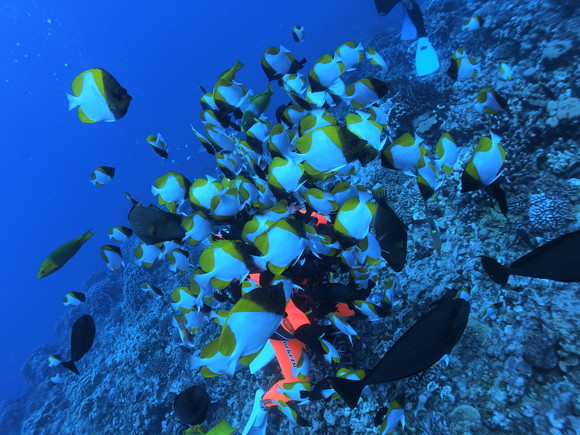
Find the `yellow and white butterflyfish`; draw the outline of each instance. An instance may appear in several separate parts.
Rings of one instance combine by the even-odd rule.
[[[331,192],[324,191],[318,188],[311,188],[300,192],[300,196],[308,203],[308,205],[318,213],[327,216],[336,211],[339,207],[337,202],[334,196]]]
[[[339,46],[335,51],[335,57],[341,60],[345,67],[347,71],[354,70],[353,66],[358,63],[362,61],[365,57],[364,48],[361,43],[357,43],[354,41],[347,41]]]
[[[351,343],[352,344],[352,336],[359,338],[357,332],[342,318],[338,316],[334,313],[329,313],[329,319],[331,322],[338,330],[346,335]]]
[[[270,188],[269,183],[261,178],[258,177],[254,178],[254,182],[259,192],[257,200],[251,205],[259,210],[264,210],[269,208],[273,206],[277,203],[277,200]]]
[[[507,111],[508,109],[507,101],[495,91],[489,88],[485,88],[478,93],[476,97],[476,103],[474,103],[474,108],[480,113],[484,112],[489,114],[493,114],[504,111]]]
[[[285,108],[281,109],[283,106],[280,107],[276,117],[279,122],[284,123],[287,127],[291,129],[299,123],[300,119],[308,113],[305,109],[295,104],[288,104]]]
[[[205,356],[203,349],[197,364],[201,366],[207,366],[214,374],[225,374],[231,377],[240,364],[249,365],[262,349],[270,337],[278,327],[283,319],[286,302],[282,283],[273,286],[257,288],[243,295],[229,312],[217,343],[210,343],[208,351]]]
[[[376,204],[370,202],[371,196],[368,192],[361,192],[358,197],[352,198],[346,201],[339,209],[334,220],[334,229],[341,237],[341,243],[343,247],[347,247],[343,242],[349,242],[355,244],[362,240],[368,234],[369,228],[377,208]]]
[[[284,158],[289,152],[294,150],[293,143],[296,133],[293,131],[288,129],[282,124],[275,124],[270,131],[270,134],[268,140],[268,148],[272,157],[280,157]]]
[[[376,310],[377,310],[376,306],[372,303],[365,300],[354,300],[353,304],[356,310],[361,313],[367,317],[369,321],[373,322],[381,319],[381,317],[377,314]]]
[[[358,197],[360,192],[365,190],[362,185],[354,185],[346,181],[342,181],[332,187],[331,192],[336,200],[339,207],[343,205],[347,201],[352,198]]]
[[[184,286],[179,286],[174,289],[171,295],[172,305],[173,311],[184,312],[194,307],[199,306],[203,303],[198,296],[193,293],[190,287]]]
[[[257,186],[253,182],[253,180],[243,176],[239,176],[232,180],[230,184],[238,193],[240,202],[243,208],[250,205],[257,200],[259,193]]]
[[[190,125],[190,127],[192,131],[196,136],[199,141],[202,145],[205,150],[211,155],[215,155],[216,151],[216,149],[215,145],[202,134],[196,130],[193,126],[194,125]]]
[[[176,172],[170,171],[168,173],[156,179],[155,183],[151,188],[152,195],[157,196],[158,204],[164,204],[171,213],[175,213],[178,208],[183,204],[188,196],[188,193],[191,183],[185,176]]]
[[[328,91],[324,90],[318,91],[313,91],[310,85],[306,91],[304,99],[310,108],[321,108],[330,106],[329,101],[333,101]]]
[[[454,60],[459,58],[466,57],[468,56],[464,49],[460,48],[458,49],[456,49],[452,54],[452,59],[454,59]]]
[[[233,112],[241,106],[246,100],[248,96],[248,90],[244,87],[235,81],[237,72],[245,65],[237,60],[231,68],[225,71],[220,75],[214,86],[212,95],[215,104],[222,113],[229,113]]]
[[[215,157],[217,165],[225,176],[230,179],[234,178],[242,171],[243,167],[243,159],[235,154],[227,152],[228,153],[216,153]]]
[[[369,120],[374,121],[384,126],[386,126],[388,122],[387,114],[384,109],[379,108],[381,107],[374,106],[370,106],[362,110],[363,111],[370,114]]]
[[[170,252],[174,249],[182,249],[183,247],[182,243],[179,243],[171,240],[169,241],[160,242],[161,252],[159,256],[159,260],[161,260],[165,259]]]
[[[235,216],[244,208],[244,199],[235,188],[231,187],[220,194],[213,197],[210,204],[211,215],[215,221],[220,221],[222,222],[231,220]]]
[[[202,311],[200,306],[195,306],[191,308],[183,311],[179,315],[183,321],[186,328],[192,333],[196,333],[206,318],[206,314]]]
[[[306,234],[308,241],[307,246],[314,256],[320,257],[322,255],[332,257],[337,255],[341,250],[341,246],[339,242],[334,238],[330,235],[317,233],[314,229],[309,231],[307,226]]]
[[[363,266],[358,260],[355,254],[359,250],[355,244],[354,246],[349,246],[342,249],[338,256],[342,261],[342,262],[348,269],[352,270]]]
[[[237,143],[237,138],[226,131],[221,125],[216,125],[208,123],[203,125],[207,137],[206,141],[209,141],[213,149],[219,151],[227,151],[232,152],[235,150]],[[200,141],[202,140],[200,137]]]
[[[200,113],[200,117],[202,124],[204,127],[209,124],[215,127],[221,126],[223,128],[226,126],[222,125],[222,120],[219,110],[206,109],[208,110],[204,110]]]
[[[426,154],[420,160],[416,167],[416,174],[418,186],[423,199],[426,201],[433,196],[440,185],[438,185],[436,180],[437,176],[436,167]]]
[[[48,357],[48,363],[49,367],[55,367],[59,365],[62,361],[63,360],[61,356],[57,354],[53,354]]]
[[[218,110],[218,108],[213,98],[213,88],[211,92],[208,92],[204,87],[200,85],[200,89],[202,93],[202,97],[200,97],[200,105],[203,111],[204,110]]]
[[[365,161],[367,163],[376,157],[378,153],[382,148],[381,136],[384,125],[370,119],[372,114],[370,113],[362,111],[358,111],[355,113],[349,113],[346,117],[345,121],[347,129],[361,139],[365,141],[368,145],[365,149],[368,156],[366,159],[358,159],[362,162]]]
[[[291,158],[285,159],[278,157],[274,157],[268,168],[268,175],[267,179],[268,183],[275,194],[280,193],[282,194],[295,192],[300,186],[303,178],[304,168],[297,158],[295,159]]]
[[[157,287],[144,282],[141,285],[141,290],[150,295],[156,297],[163,297],[163,292]]]
[[[368,232],[366,236],[356,245],[355,257],[358,263],[362,266],[368,267],[376,265],[379,261],[381,257],[381,248],[378,241],[373,233]]]
[[[369,106],[377,102],[387,94],[389,88],[387,83],[378,79],[370,77],[358,80],[348,86],[345,92],[344,100],[350,103],[355,108],[360,108]]]
[[[383,72],[387,72],[388,68],[388,66],[386,62],[382,56],[372,47],[368,47],[366,52],[365,55],[368,60],[370,60],[371,64],[379,66]]]
[[[454,80],[463,81],[475,78],[480,68],[480,64],[475,58],[466,56],[462,56],[451,60],[451,64],[446,73],[450,78]]]
[[[63,382],[63,378],[59,375],[61,374],[55,374],[49,378],[52,383],[55,384],[60,384]]]
[[[475,15],[465,20],[465,21],[462,26],[462,30],[465,31],[474,31],[480,29],[484,24],[484,19],[477,15]]]
[[[115,175],[115,168],[110,167],[106,166],[101,166],[94,170],[90,177],[90,180],[92,184],[99,187],[109,183]]]
[[[381,156],[381,162],[382,166],[391,169],[395,169],[409,173],[413,173],[416,166],[419,162],[422,156],[426,154],[426,150],[424,146],[422,146],[423,139],[415,133],[415,138],[408,133],[404,133],[391,144],[382,149]]]
[[[269,47],[264,53],[261,58],[261,66],[269,81],[279,79],[285,75],[295,73],[302,68],[306,60],[298,61],[295,58],[284,46],[280,45],[280,47]]]
[[[323,338],[318,338],[324,352],[324,358],[328,363],[332,362],[339,363],[340,361],[340,355],[338,351],[332,343],[327,340]]]
[[[199,258],[199,264],[204,273],[195,275],[194,279],[199,285],[202,290],[208,290],[211,286],[219,290],[223,289],[234,280],[243,281],[250,271],[248,265],[251,260],[247,257],[245,244],[240,241],[222,240],[218,240],[209,245],[202,253]]]
[[[332,175],[337,171],[356,159],[366,143],[342,126],[337,125],[322,127],[311,131],[299,137],[296,142],[296,148],[298,152],[290,154],[302,158],[306,173],[311,176],[320,179],[325,179]]]
[[[392,279],[388,279],[384,287],[385,288],[383,298],[383,303],[392,306],[396,305],[395,304],[395,291],[394,280]]]
[[[94,68],[82,72],[73,79],[72,88],[73,95],[67,93],[68,105],[68,111],[78,107],[78,116],[81,121],[85,123],[93,123],[102,121],[111,122],[115,121],[121,118],[126,114],[132,98],[110,73],[100,68]]]
[[[276,222],[281,219],[285,219],[293,213],[293,209],[288,205],[288,201],[284,199],[276,204],[271,206],[266,209],[262,210],[261,216],[263,216],[269,222]]]
[[[185,236],[183,240],[189,240],[190,245],[196,245],[204,241],[211,235],[213,227],[212,222],[204,212],[198,210],[183,218],[182,225],[185,230]]]
[[[63,300],[63,304],[66,306],[73,307],[77,307],[81,305],[86,301],[86,297],[84,293],[78,292],[69,292],[64,296]]]
[[[300,120],[298,133],[300,137],[301,136],[315,129],[327,126],[338,125],[336,118],[329,112],[326,109],[318,108],[314,109]]]
[[[499,70],[501,77],[505,80],[511,80],[513,77],[513,70],[511,66],[507,63],[503,61],[501,63],[500,61],[500,66]]]
[[[100,254],[105,262],[108,269],[116,273],[120,272],[119,271],[125,264],[122,258],[121,250],[118,246],[110,245],[103,245],[100,249]]]
[[[251,149],[259,154],[263,154],[263,143],[267,142],[270,128],[270,123],[266,120],[256,120],[252,126],[245,131],[246,136],[246,140],[249,144]]]
[[[211,202],[214,197],[221,194],[225,190],[220,182],[208,175],[206,178],[197,178],[192,184],[189,189],[189,198],[193,208],[205,212],[209,212],[211,207]]]
[[[216,83],[213,95],[215,103],[221,113],[226,114],[239,111],[242,113],[249,101],[251,94],[246,87],[234,81],[224,81]]]
[[[110,228],[107,232],[110,239],[116,242],[122,242],[129,239],[133,235],[133,230],[129,228],[122,226],[117,226]]]
[[[380,430],[381,435],[388,435],[393,434],[399,422],[404,430],[405,424],[405,418],[404,414],[405,398],[404,394],[402,394],[398,396],[392,401],[384,418],[381,423]]]
[[[462,192],[477,190],[490,185],[501,175],[501,170],[505,160],[505,151],[503,147],[500,143],[501,137],[490,131],[490,137],[482,137],[479,141],[466,165],[462,175]]]
[[[440,137],[436,145],[435,150],[436,155],[437,159],[435,161],[436,166],[443,169],[446,174],[451,173],[454,165],[457,160],[458,156],[458,148],[454,139],[448,132],[444,132]]]
[[[314,92],[326,91],[347,69],[338,56],[333,56],[326,54],[319,58],[310,70],[308,74],[309,84]]]
[[[504,303],[500,301],[492,304],[485,308],[480,316],[480,321],[484,321],[488,318],[492,319],[496,317],[497,314],[500,310],[503,307]]]
[[[189,262],[189,252],[179,248],[174,248],[176,249],[171,250],[167,256],[167,258],[170,264],[169,269],[173,272],[178,272],[184,275],[190,265]]]
[[[167,145],[161,133],[156,134],[158,135],[151,135],[147,136],[146,140],[156,154],[165,159],[168,158]]]
[[[147,267],[145,268],[150,268],[157,259],[158,259],[161,252],[160,244],[148,245],[142,242],[135,248],[134,252],[135,258],[136,256],[135,262],[137,265]]]
[[[219,352],[219,338],[216,338],[203,347],[199,355],[195,355],[190,358],[190,365],[193,370],[199,370],[201,375],[206,378],[218,376],[222,374],[224,365],[228,364],[230,357],[224,355]],[[238,360],[235,364],[234,372],[243,366],[241,364]]]
[[[300,25],[296,25],[292,27],[292,36],[294,41],[299,43],[303,42],[305,34],[304,27]]]
[[[369,269],[363,266],[354,269],[350,269],[349,274],[356,286],[360,288],[368,288],[370,282],[377,283],[378,279],[378,275],[374,269]]]
[[[263,270],[267,268],[275,275],[279,275],[283,273],[286,268],[300,257],[304,250],[306,243],[305,224],[295,219],[287,218],[273,223],[268,230],[255,238],[254,243],[255,247],[260,251],[261,256],[252,256],[255,265]]]
[[[308,85],[306,78],[302,73],[297,72],[293,74],[285,74],[282,78],[282,85],[284,89],[287,93],[295,93],[298,95],[304,95]]]
[[[253,243],[256,237],[264,232],[268,229],[270,225],[265,217],[257,215],[251,219],[247,221],[244,225],[241,236],[242,240],[247,241],[245,242]]]

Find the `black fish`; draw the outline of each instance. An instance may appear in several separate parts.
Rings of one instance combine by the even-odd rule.
[[[78,319],[73,326],[71,337],[71,360],[67,362],[62,362],[61,365],[70,370],[74,373],[78,375],[80,374],[75,364],[77,362],[91,349],[95,335],[95,324],[93,318],[89,315],[84,315]]]
[[[415,375],[429,368],[452,350],[454,346],[460,339],[467,324],[470,308],[469,302],[463,299],[456,298],[452,299],[444,298],[430,311],[420,319],[402,336],[391,347],[375,367],[367,371],[364,379],[359,381],[342,378],[329,378],[330,385],[343,399],[352,410],[356,406],[363,389],[367,385],[382,383],[405,378]]]
[[[182,424],[190,426],[202,423],[205,419],[207,414],[208,408],[211,402],[210,398],[204,386],[200,385],[194,385],[179,393],[174,402],[173,408],[175,413]]]
[[[406,261],[407,247],[407,234],[406,227],[391,207],[387,204],[385,187],[373,190],[374,197],[378,205],[374,220],[375,234],[381,248],[382,256],[395,272],[400,272],[404,267]]]
[[[481,255],[481,263],[485,271],[492,280],[498,284],[505,285],[511,275],[515,275],[536,278],[548,279],[561,282],[580,282],[580,230],[574,232],[563,235],[544,244],[526,254],[507,266],[501,264],[491,257]]]
[[[133,206],[128,215],[128,219],[135,234],[145,243],[149,245],[161,242],[173,240],[180,241],[185,237],[185,231],[181,225],[183,217],[177,214],[166,212],[153,205],[146,207],[138,203]]]

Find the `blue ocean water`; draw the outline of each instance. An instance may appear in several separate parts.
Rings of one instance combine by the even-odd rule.
[[[178,0],[169,2],[137,2],[105,0],[97,3],[49,0],[4,0],[0,5],[0,72],[2,145],[0,149],[4,206],[0,212],[4,237],[3,242],[0,318],[0,348],[2,352],[0,400],[17,397],[24,383],[19,371],[29,352],[39,345],[57,342],[53,326],[68,308],[62,305],[62,298],[68,291],[78,291],[82,282],[92,274],[105,268],[97,248],[109,242],[105,231],[114,225],[127,225],[126,216],[130,206],[124,191],[146,203],[153,200],[148,189],[155,179],[170,170],[186,173],[191,179],[214,171],[215,161],[204,152],[190,130],[190,123],[199,128],[198,85],[212,86],[216,77],[237,59],[248,65],[237,76],[249,86],[259,90],[267,84],[259,65],[260,56],[269,45],[285,44],[298,56],[313,60],[347,40],[364,40],[401,19],[398,11],[385,18],[377,16],[372,1],[292,2],[233,1],[207,2]],[[115,123],[82,124],[74,111],[68,113],[65,95],[74,77],[82,71],[96,66],[110,71],[133,98],[127,116]],[[39,265],[54,248],[92,228],[96,234],[61,271],[41,280],[35,278]],[[116,176],[110,184],[98,189],[89,182],[90,173],[100,165],[116,167]],[[144,140],[147,135],[161,132],[169,145],[169,160],[161,160]],[[290,28],[297,23],[306,27],[306,39],[299,47],[293,44]]]

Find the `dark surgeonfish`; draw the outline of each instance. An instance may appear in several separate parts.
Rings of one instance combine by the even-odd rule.
[[[54,250],[42,263],[37,274],[37,278],[43,278],[55,272],[64,266],[76,253],[84,243],[94,235],[89,229],[82,235],[62,245]]]
[[[382,256],[395,272],[400,272],[404,267],[406,261],[407,247],[407,233],[405,225],[400,219],[392,208],[387,204],[386,197],[386,191],[384,187],[373,190],[373,195],[378,205],[374,220],[375,234],[381,248]]]
[[[371,369],[366,371],[366,377],[362,380],[351,380],[344,378],[329,378],[330,385],[352,409],[356,406],[364,386],[403,379],[417,374],[426,370],[439,361],[444,355],[449,354],[462,335],[467,324],[470,308],[470,303],[464,299],[444,297],[426,314],[420,319],[404,334],[399,338],[376,365]]]
[[[153,205],[146,207],[137,202],[132,199],[133,205],[128,215],[128,219],[133,232],[145,243],[149,245],[161,242],[174,240],[181,241],[185,236],[185,231],[181,225],[183,217],[180,215],[164,211]]]
[[[492,280],[498,284],[505,285],[511,275],[525,276],[526,277],[547,279],[562,282],[580,282],[580,230],[560,236],[542,245],[526,254],[507,266],[501,264],[491,257],[481,255],[481,263],[485,271]]]
[[[193,385],[179,393],[174,402],[173,408],[176,415],[182,424],[190,426],[202,423],[205,419],[207,414],[208,408],[211,402],[210,398],[204,386],[200,385]]]
[[[62,362],[61,365],[78,375],[80,374],[75,364],[77,362],[91,349],[94,339],[96,330],[93,318],[89,315],[83,315],[74,323],[71,335],[71,360],[66,362]]]

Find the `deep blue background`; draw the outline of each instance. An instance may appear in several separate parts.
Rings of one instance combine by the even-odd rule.
[[[171,169],[183,173],[192,180],[213,169],[216,163],[206,155],[188,127],[191,121],[199,129],[199,83],[210,89],[218,75],[239,59],[246,64],[236,78],[260,93],[267,83],[258,61],[266,47],[282,43],[299,58],[306,56],[310,63],[348,39],[364,41],[401,17],[399,10],[387,18],[377,16],[372,0],[295,1],[136,1],[105,0],[97,3],[59,0],[3,0],[0,6],[0,165],[2,184],[2,203],[0,221],[2,229],[0,343],[2,361],[0,399],[17,397],[24,383],[19,371],[30,351],[40,344],[59,342],[53,330],[57,319],[69,308],[61,305],[64,293],[79,290],[81,283],[93,273],[106,268],[99,256],[99,247],[109,241],[105,231],[113,225],[127,225],[126,216],[130,206],[124,194],[125,190],[146,203],[151,202],[150,187],[156,178]],[[68,112],[65,95],[75,75],[93,66],[109,70],[133,97],[127,116],[116,123],[82,124],[74,112]],[[92,228],[97,233],[63,269],[40,281],[35,277],[40,264],[54,248]],[[92,170],[101,165],[114,166],[118,172],[110,184],[97,189],[88,181]],[[169,146],[169,160],[161,160],[144,140],[147,135],[162,132]],[[301,45],[291,39],[291,26],[302,23],[307,37]]]

